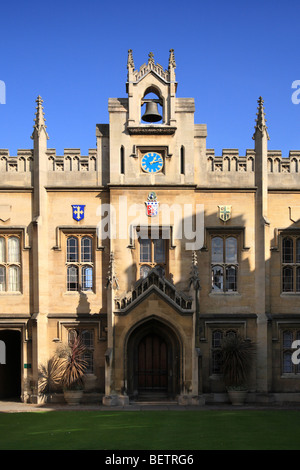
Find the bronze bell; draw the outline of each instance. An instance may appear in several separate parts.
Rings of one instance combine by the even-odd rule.
[[[142,120],[146,122],[157,122],[161,120],[162,120],[162,116],[160,115],[158,111],[158,107],[157,103],[153,101],[148,101],[150,102],[146,102],[146,110],[143,116],[142,115]]]

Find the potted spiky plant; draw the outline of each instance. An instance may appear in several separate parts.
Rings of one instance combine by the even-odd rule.
[[[39,394],[41,394],[43,401],[47,401],[52,400],[53,396],[52,395],[59,390],[59,386],[61,381],[62,371],[62,360],[57,356],[55,355],[47,361],[39,366],[38,373],[39,380],[38,385]]]
[[[61,383],[63,387],[64,397],[67,403],[74,405],[79,404],[83,394],[83,378],[88,363],[84,359],[84,354],[86,349],[79,336],[77,337],[60,352],[61,365],[62,369],[61,379]]]
[[[244,404],[248,389],[247,387],[247,383],[251,369],[255,352],[255,344],[250,340],[244,338],[239,335],[229,335],[223,339],[221,347],[221,358],[222,370],[225,384],[230,401],[234,405],[240,405]]]

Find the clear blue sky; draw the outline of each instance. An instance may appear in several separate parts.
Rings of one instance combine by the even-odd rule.
[[[108,122],[108,97],[126,97],[127,51],[132,48],[136,69],[146,61],[151,50],[156,62],[167,68],[170,48],[174,48],[177,67],[178,97],[195,97],[195,122],[208,124],[207,146],[220,154],[223,148],[238,148],[242,156],[247,148],[253,148],[252,138],[256,116],[257,100],[260,95],[264,98],[268,128],[270,136],[269,148],[283,151],[285,157],[290,149],[300,150],[300,105],[292,104],[292,82],[300,79],[300,0],[272,1],[266,0],[224,1],[176,0],[156,1],[94,1],[54,0],[48,1],[1,1],[0,79],[6,83],[6,105],[0,104],[0,148],[6,148],[15,156],[18,148],[32,148],[31,136],[35,109],[35,100],[38,94],[43,97],[49,136],[48,147],[57,149],[57,154],[62,154],[64,148],[80,148],[83,155],[96,146],[95,124]]]

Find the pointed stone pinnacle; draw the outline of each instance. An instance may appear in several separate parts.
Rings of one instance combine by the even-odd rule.
[[[128,52],[127,69],[132,68],[133,71],[134,69],[134,63],[133,58],[132,49],[129,49]]]
[[[258,112],[256,113],[257,117],[256,121],[255,130],[253,137],[254,141],[255,140],[256,132],[259,131],[262,133],[265,132],[268,140],[270,140],[269,135],[267,130],[264,107],[264,101],[262,97],[260,96],[257,102],[258,102]]]
[[[48,140],[49,138],[48,134],[46,130],[47,126],[45,125],[45,121],[46,121],[44,117],[45,113],[44,114],[42,103],[43,105],[43,101],[40,95],[39,95],[36,100],[37,106],[36,105],[36,110],[34,122],[35,123],[33,127],[34,128],[33,133],[31,137],[33,140],[35,132],[36,132],[39,137],[41,132],[43,129],[44,131]]]
[[[110,259],[109,263],[107,279],[106,288],[110,287],[117,290],[119,289],[118,279],[115,271],[114,254],[112,251],[110,254]]]
[[[169,64],[169,69],[172,68],[176,68],[176,65],[174,53],[174,49],[170,49]]]

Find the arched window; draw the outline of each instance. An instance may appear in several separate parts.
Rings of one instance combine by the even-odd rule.
[[[289,292],[300,293],[300,237],[292,234],[287,236],[282,239],[282,292]]]
[[[180,172],[183,176],[185,173],[185,150],[184,146],[181,146],[180,155]]]
[[[282,245],[282,249],[283,263],[293,263],[293,241],[291,238],[287,237],[283,239]]]
[[[232,236],[213,236],[211,244],[211,254],[212,276],[212,292],[233,292],[237,291],[238,256],[238,245],[237,238]]]
[[[227,266],[226,269],[226,291],[229,292],[235,292],[237,289],[237,278],[236,273],[237,275],[237,270],[235,266]]]
[[[223,239],[220,237],[213,237],[212,242],[212,263],[222,263],[223,261]]]
[[[227,330],[226,333],[226,337],[236,337],[237,333],[235,330]]]
[[[86,235],[81,235],[73,236],[73,235],[67,238],[67,291],[92,291],[94,286],[93,281],[94,266],[93,257],[93,240],[92,236]]]
[[[226,250],[225,251],[225,262],[228,263],[232,263],[236,264],[237,262],[237,239],[234,237],[227,237],[225,241]]]
[[[212,267],[212,289],[214,292],[223,291],[224,285],[223,273],[223,269],[222,266],[219,266],[217,265]]]
[[[217,331],[213,331],[212,338],[212,344],[213,348],[217,348],[221,347],[221,343],[223,338],[223,332],[219,330],[215,330]]]
[[[6,291],[6,270],[4,266],[0,266],[0,292],[2,292]]]
[[[125,147],[121,146],[120,153],[120,172],[121,174],[125,174],[125,165],[124,152],[124,148]]]
[[[16,237],[9,237],[8,240],[8,262],[11,263],[19,263],[20,261],[20,248],[19,239]]]
[[[293,340],[293,335],[292,331],[284,331],[283,334],[283,347],[286,348],[291,348]]]
[[[293,268],[291,267],[287,267],[287,266],[283,268],[283,292],[292,292],[293,290]]]
[[[282,357],[281,355],[282,361],[282,373],[295,374],[300,374],[300,369],[299,364],[293,363],[293,357],[292,359],[293,353],[297,350],[291,346],[293,346],[293,342],[300,339],[300,330],[292,328],[288,330],[282,331],[281,351]]]
[[[283,373],[292,373],[293,371],[292,357],[292,353],[288,351],[287,351],[283,353]]]
[[[156,233],[152,233],[152,231],[147,229],[144,233],[140,232],[139,241],[139,269],[140,277],[144,278],[148,276],[149,271],[155,267],[157,271],[160,270],[161,275],[165,275],[167,267],[168,255],[168,240],[165,238],[163,238],[163,230],[159,229]]]
[[[165,240],[161,238],[157,239],[154,239],[153,242],[153,252],[154,263],[156,264],[160,264],[160,263],[164,264],[165,262],[166,253],[165,252]]]
[[[82,267],[82,289],[83,291],[92,290],[93,286],[93,268],[89,266],[87,266]]]
[[[10,265],[8,268],[8,290],[14,292],[19,292],[20,290],[20,269],[18,266]]]
[[[0,237],[0,263],[5,263],[6,259],[6,248],[5,239],[4,237]]]
[[[19,237],[10,235],[4,235],[0,237],[0,292],[10,291],[13,292],[20,292],[21,288],[21,264],[20,241]]]
[[[78,289],[78,270],[77,266],[68,266],[67,271],[67,290],[70,291],[77,291]]]
[[[67,262],[77,262],[78,260],[78,239],[75,237],[69,237],[67,240]]]
[[[89,237],[83,237],[81,241],[81,261],[84,262],[92,262],[92,239]]]

